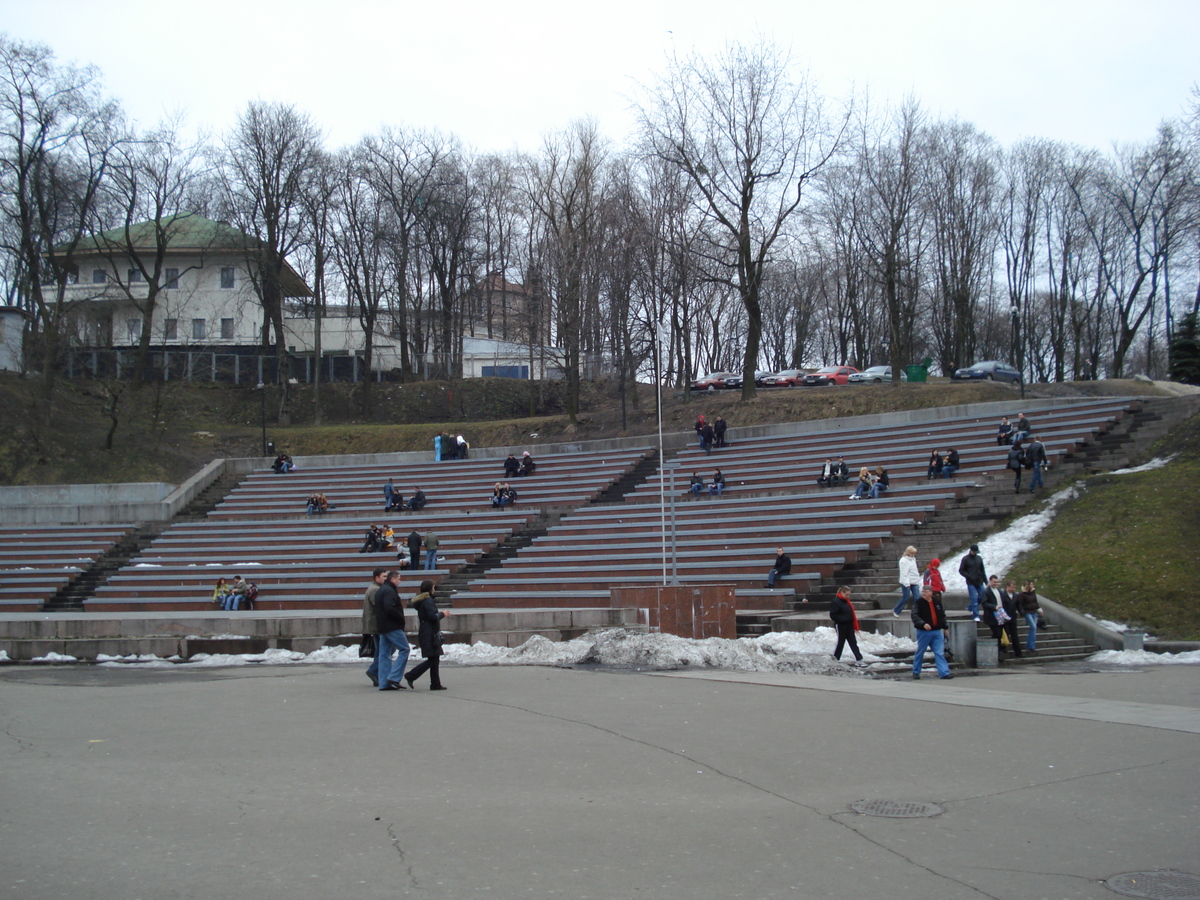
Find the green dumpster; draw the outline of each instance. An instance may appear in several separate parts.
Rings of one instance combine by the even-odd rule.
[[[912,383],[919,382],[923,383],[927,381],[928,365],[908,365],[906,368],[906,374],[908,383]]]

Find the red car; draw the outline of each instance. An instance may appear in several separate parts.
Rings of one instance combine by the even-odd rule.
[[[786,369],[767,376],[763,378],[762,382],[764,386],[794,386],[799,385],[806,374],[801,369]]]
[[[803,385],[826,385],[837,384],[844,385],[848,383],[850,376],[859,372],[856,368],[848,366],[830,366],[818,370],[804,377]]]

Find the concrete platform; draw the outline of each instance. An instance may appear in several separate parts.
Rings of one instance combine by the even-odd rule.
[[[359,667],[271,667],[207,670],[8,666],[0,669],[0,893],[9,900],[251,897],[262,900],[320,897],[543,898],[693,900],[866,897],[1112,900],[1103,880],[1119,873],[1164,869],[1200,874],[1197,780],[1200,666],[1092,672],[1081,666],[918,683],[725,672],[647,674],[516,667],[443,669],[447,692],[372,691]],[[937,804],[945,811],[933,818],[879,818],[850,810],[861,799]]]
[[[196,653],[258,653],[275,648],[309,652],[323,646],[357,643],[361,634],[361,611],[329,610],[284,610],[119,613],[0,613],[0,647],[13,661],[27,661],[54,653],[92,661],[99,655],[120,656],[151,654],[165,658],[179,656],[186,659]],[[636,627],[644,620],[636,609],[595,608],[487,609],[453,610],[445,629],[450,639],[474,643],[482,640],[497,646],[516,647],[537,633],[556,641],[571,638],[593,628],[617,626]],[[406,611],[406,631],[417,633],[416,612]]]

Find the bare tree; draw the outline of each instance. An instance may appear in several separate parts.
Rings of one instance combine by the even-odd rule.
[[[277,363],[277,379],[281,387],[280,422],[287,422],[288,382],[287,352],[283,321],[285,290],[284,275],[287,257],[305,244],[304,190],[321,149],[322,135],[310,117],[291,106],[258,101],[248,104],[227,140],[225,173],[228,210],[242,230],[254,238],[247,267],[263,311],[261,345],[265,350],[274,344]]]
[[[100,97],[98,70],[57,65],[48,47],[17,42],[0,34],[0,215],[4,221],[5,250],[14,260],[13,274],[23,306],[34,314],[34,327],[40,332],[42,381],[41,412],[44,421],[49,419],[65,320],[70,308],[65,296],[76,247],[91,227],[97,201],[113,149],[119,140],[117,106]]]
[[[710,223],[708,246],[701,251],[711,275],[734,287],[745,309],[747,332],[742,364],[744,400],[756,395],[754,379],[762,330],[761,285],[773,247],[802,201],[806,184],[828,162],[840,144],[845,120],[831,126],[816,90],[804,80],[793,82],[788,54],[762,42],[754,47],[732,45],[715,61],[695,56],[685,60],[675,59],[641,110],[642,126],[653,154],[683,171],[698,189],[701,207]]]
[[[859,242],[863,249],[869,275],[881,288],[886,306],[889,334],[890,363],[893,369],[893,383],[899,383],[901,365],[912,354],[918,311],[921,266],[925,243],[922,194],[924,190],[920,141],[923,115],[915,102],[910,100],[897,111],[886,129],[879,135],[872,134],[864,120],[858,151],[858,163],[863,179],[859,210],[854,219]]]
[[[107,192],[115,225],[85,240],[88,249],[99,251],[110,263],[113,283],[140,316],[141,324],[133,377],[136,389],[145,378],[150,344],[153,339],[154,316],[164,292],[175,287],[185,270],[167,269],[170,251],[182,244],[201,250],[214,236],[199,225],[190,209],[204,171],[201,145],[180,140],[177,122],[166,122],[145,136],[129,135],[112,156]]]

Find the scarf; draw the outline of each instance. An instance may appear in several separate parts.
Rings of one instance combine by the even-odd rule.
[[[852,628],[854,632],[859,632],[860,629],[854,605],[849,599],[839,592],[838,596],[846,602],[851,612],[852,620]]]

